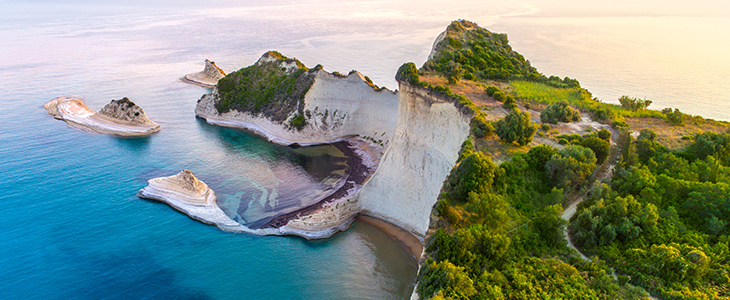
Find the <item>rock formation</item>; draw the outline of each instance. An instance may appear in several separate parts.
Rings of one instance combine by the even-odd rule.
[[[301,98],[288,98],[300,102],[287,104],[291,109],[284,118],[269,116],[265,108],[256,113],[231,109],[221,113],[218,109],[222,100],[217,89],[199,99],[195,115],[206,119],[208,123],[225,126],[246,128],[276,143],[307,145],[335,142],[355,135],[380,146],[384,154],[374,159],[380,162],[375,172],[361,187],[323,209],[291,220],[279,229],[282,234],[295,234],[307,237],[325,237],[347,225],[356,214],[363,213],[392,223],[421,238],[425,236],[431,212],[443,183],[458,157],[459,149],[469,133],[471,112],[462,110],[455,100],[419,86],[414,86],[399,78],[400,93],[375,88],[357,71],[346,76],[328,73],[320,68],[314,68],[314,80]],[[296,60],[286,59],[276,52],[265,54],[256,64],[276,64],[276,68],[291,73],[304,67]],[[291,120],[300,115],[302,128],[290,126]],[[236,84],[251,84],[239,80]]]
[[[451,101],[424,88],[412,86],[405,82],[399,81],[399,99],[398,122],[393,140],[386,150],[374,175],[363,187],[357,197],[364,213],[392,223],[423,238],[427,230],[430,215],[444,181],[457,160],[462,143],[468,138],[471,115],[462,111]]]
[[[157,200],[163,202],[195,219],[204,223],[214,225],[224,230],[231,231],[240,231],[253,232],[231,219],[217,206],[215,193],[203,182],[197,179],[190,170],[183,170],[177,174],[166,177],[153,178],[148,181],[148,186],[140,190],[137,194],[138,197],[148,199]]]
[[[385,146],[389,144],[395,130],[398,106],[398,93],[385,89],[376,89],[358,72],[352,72],[347,76],[340,76],[315,68],[307,72],[314,72],[314,79],[302,99],[287,99],[298,103],[283,104],[272,102],[272,106],[280,107],[285,105],[291,108],[282,115],[273,109],[260,108],[261,112],[257,113],[246,111],[231,110],[221,113],[216,105],[221,101],[218,88],[205,95],[199,100],[195,111],[197,116],[205,119],[208,123],[224,126],[245,128],[263,136],[275,143],[287,145],[293,144],[306,145],[332,143],[351,136],[359,136]],[[277,69],[285,69],[289,72],[303,66],[298,66],[296,60],[278,58],[274,55],[267,53],[255,64],[276,64]],[[299,116],[303,125],[299,129],[292,126],[292,121]]]
[[[111,100],[111,102],[102,108],[98,113],[111,118],[135,124],[152,124],[145,113],[142,108],[137,105],[126,97],[119,100]]]
[[[206,59],[205,64],[204,70],[200,72],[188,74],[184,76],[181,80],[186,83],[197,85],[207,88],[213,88],[221,78],[225,77],[226,73],[221,69],[213,62]]]
[[[100,111],[96,112],[89,109],[80,99],[69,96],[63,96],[53,99],[44,105],[50,115],[57,119],[64,120],[71,126],[94,132],[123,136],[146,136],[154,133],[160,130],[160,126],[148,118],[143,109],[135,104],[126,97],[119,100],[113,100]]]

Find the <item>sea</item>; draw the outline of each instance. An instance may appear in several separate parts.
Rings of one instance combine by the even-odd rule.
[[[245,131],[209,125],[194,116],[196,101],[209,90],[179,82],[183,74],[201,71],[207,58],[228,72],[250,65],[269,49],[300,59],[307,66],[323,65],[325,70],[346,73],[356,69],[381,86],[396,89],[394,73],[403,62],[424,63],[436,36],[453,20],[468,19],[495,32],[508,33],[512,47],[546,75],[576,78],[600,100],[614,104],[621,95],[652,99],[652,108],[675,107],[684,112],[730,122],[730,5],[722,1],[621,1],[610,2],[562,0],[526,1],[310,1],[168,1],[140,0],[94,1],[0,0],[0,263],[0,299],[409,299],[416,281],[418,263],[400,244],[373,226],[359,222],[328,240],[310,241],[296,237],[261,236],[226,232],[193,220],[163,204],[135,197],[149,178],[171,175],[188,168],[215,190],[224,211],[244,223],[270,214],[268,207],[295,207],[329,192],[345,167],[343,153],[331,146],[292,148],[274,145]],[[42,105],[54,97],[76,95],[95,111],[114,99],[127,97],[142,107],[163,130],[147,138],[122,138],[76,130],[48,115]]]

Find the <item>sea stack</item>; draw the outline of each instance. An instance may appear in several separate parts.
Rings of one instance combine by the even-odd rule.
[[[206,224],[214,225],[226,231],[245,232],[257,233],[245,227],[228,217],[220,208],[216,203],[216,198],[215,193],[208,185],[201,181],[189,170],[185,169],[174,175],[166,177],[159,177],[148,180],[148,186],[140,190],[136,195],[141,198],[156,200],[167,204],[175,209],[184,213],[193,219]]]
[[[203,71],[195,73],[188,74],[184,76],[181,80],[183,82],[200,86],[206,88],[213,88],[218,82],[221,78],[226,77],[226,73],[213,62],[207,59],[205,61],[205,67]]]
[[[154,178],[148,181],[149,185],[138,192],[138,196],[142,198],[153,199],[168,203],[173,202],[179,202],[190,205],[197,206],[208,206],[215,205],[216,197],[214,192],[203,182],[197,179],[190,170],[185,169],[173,176]]]
[[[69,96],[63,96],[54,99],[48,102],[44,106],[50,115],[57,119],[65,121],[71,126],[94,132],[122,136],[145,136],[150,135],[160,130],[160,126],[148,118],[143,109],[125,97],[119,100],[113,100],[98,112],[90,110],[83,102],[83,100]]]

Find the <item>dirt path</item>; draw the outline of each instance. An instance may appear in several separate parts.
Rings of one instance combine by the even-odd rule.
[[[612,176],[615,166],[619,159],[620,151],[616,147],[616,141],[618,138],[618,132],[612,128],[610,130],[612,135],[610,141],[612,151],[608,158],[605,162],[596,169],[592,175],[590,182],[601,181]],[[578,204],[582,202],[589,191],[586,191],[582,193],[578,192],[570,193],[567,196],[569,205],[564,210],[561,216],[564,220],[569,221],[572,216],[576,213]],[[566,226],[564,231],[566,240],[569,247],[575,249],[581,256],[585,260],[590,261],[591,259],[586,256],[573,244],[571,235]]]

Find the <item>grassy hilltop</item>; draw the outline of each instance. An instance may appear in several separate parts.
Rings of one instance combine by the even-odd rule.
[[[449,95],[474,113],[471,136],[464,144],[459,161],[445,182],[433,215],[426,246],[426,259],[419,274],[418,293],[426,299],[646,299],[649,293],[661,299],[730,299],[730,239],[728,235],[730,215],[730,136],[727,132],[729,124],[684,114],[677,110],[650,110],[651,101],[624,96],[620,99],[621,105],[607,104],[595,98],[573,78],[545,77],[509,46],[506,35],[493,33],[469,21],[454,21],[448,27],[443,39],[437,43],[430,59],[418,71],[413,64],[404,65],[397,76],[401,80]],[[585,259],[566,242],[566,228],[578,249],[590,259]],[[581,202],[572,216],[563,209],[576,202]]]

